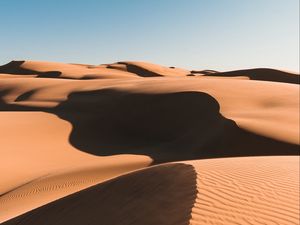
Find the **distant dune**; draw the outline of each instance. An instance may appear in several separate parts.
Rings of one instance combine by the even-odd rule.
[[[0,198],[0,221],[4,224],[81,224],[137,224],[163,224],[299,224],[299,145],[300,141],[299,122],[299,75],[272,69],[252,69],[224,72],[209,70],[187,70],[179,68],[162,66],[144,62],[121,62],[110,64],[92,65],[29,61],[13,61],[0,67],[0,169],[1,173]]]

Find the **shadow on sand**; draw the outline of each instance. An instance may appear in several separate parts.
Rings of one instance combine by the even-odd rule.
[[[0,110],[29,111],[43,111],[52,113],[71,123],[73,127],[69,139],[71,144],[82,151],[96,155],[105,156],[119,154],[138,154],[147,155],[154,159],[154,163],[205,158],[246,156],[281,155],[298,155],[299,146],[254,134],[239,128],[235,122],[220,115],[220,107],[217,101],[210,95],[200,92],[185,92],[158,94],[131,93],[107,89],[94,91],[76,92],[69,95],[67,100],[50,109],[10,105],[0,102]],[[19,96],[16,100],[23,101],[29,98],[32,92]]]
[[[186,225],[190,224],[191,214],[197,195],[196,173],[192,165],[180,163],[171,164],[154,167],[124,175],[68,196],[26,213],[2,224],[5,225],[41,225],[64,225],[68,224],[77,225],[81,225],[85,224],[94,225],[102,224],[109,225],[114,225],[118,224],[127,225],[154,225],[158,224],[171,225]]]
[[[205,76],[218,76],[229,77],[242,76],[246,76],[250,78],[248,79],[255,80],[267,81],[280,82],[286,83],[299,84],[300,82],[300,78],[299,74],[295,74],[282,71],[273,69],[265,68],[257,68],[253,69],[249,69],[232,71],[224,72],[219,72],[211,70],[193,71],[191,71],[191,74],[197,75],[198,74]]]
[[[28,69],[22,68],[21,65],[26,61],[12,61],[7,64],[0,66],[0,73],[5,73],[19,75],[25,75],[23,76],[30,75],[39,75],[36,77],[49,78],[59,78],[62,73],[59,71],[52,71],[40,72]]]
[[[81,92],[71,94],[66,101],[50,111],[63,119],[72,123],[73,127],[70,137],[70,143],[77,148],[89,153],[97,155],[128,154],[141,154],[151,156],[157,162],[206,158],[241,156],[272,155],[280,155],[297,154],[298,146],[278,141],[248,132],[238,127],[235,122],[224,117],[220,113],[220,107],[217,101],[208,94],[199,92],[183,92],[164,94],[153,94],[129,93],[112,90]]]

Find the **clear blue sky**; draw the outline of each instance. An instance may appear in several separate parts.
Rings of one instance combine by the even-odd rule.
[[[225,70],[256,67],[270,67],[299,71],[299,0],[293,0],[0,0],[0,65],[16,59],[84,63],[93,64],[107,63],[126,60],[148,61],[169,66],[176,66],[188,68]]]

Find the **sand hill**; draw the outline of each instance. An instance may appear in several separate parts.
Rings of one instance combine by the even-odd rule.
[[[52,224],[71,225],[160,224],[299,224],[299,74],[264,68],[222,72],[211,70],[188,70],[142,62],[121,62],[110,64],[92,65],[29,61],[13,61],[0,67],[0,168],[1,172],[0,195],[0,224]]]

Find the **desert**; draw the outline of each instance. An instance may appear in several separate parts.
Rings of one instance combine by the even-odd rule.
[[[106,224],[150,224],[299,224],[299,146],[300,142],[299,121],[299,74],[275,69],[264,68],[244,69],[232,71],[193,70],[138,61],[125,61],[95,65],[23,60],[16,60],[0,66],[0,164],[1,172],[0,195],[0,222],[5,225],[49,224]]]

